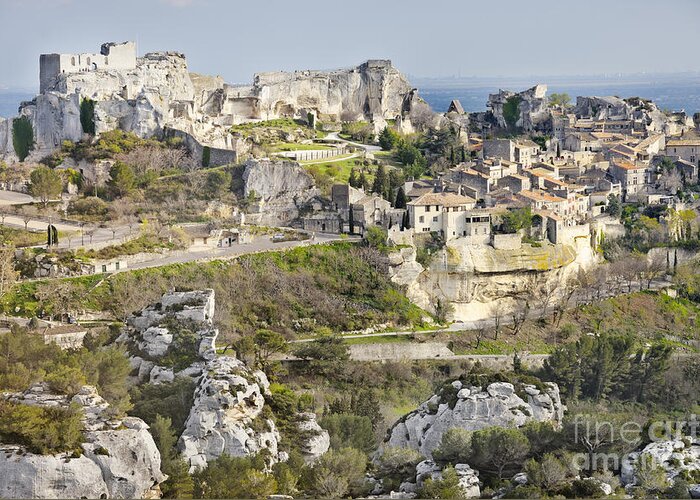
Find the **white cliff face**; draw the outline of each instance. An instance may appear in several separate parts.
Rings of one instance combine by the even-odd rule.
[[[504,128],[508,127],[504,114],[504,106],[512,99],[517,101],[518,115],[515,126],[527,132],[546,129],[549,125],[550,114],[547,105],[548,102],[546,97],[547,87],[546,85],[539,84],[527,90],[517,93],[505,90],[500,90],[499,93],[489,95],[489,100],[488,104],[496,122],[499,127]]]
[[[389,271],[393,282],[406,286],[408,298],[422,308],[433,311],[438,299],[451,304],[454,308],[451,319],[455,321],[482,321],[493,317],[493,308],[498,307],[504,316],[512,313],[531,288],[559,285],[581,268],[588,269],[600,259],[593,251],[588,238],[579,238],[569,246],[544,244],[539,249],[525,244],[520,248],[512,250],[498,250],[489,245],[470,245],[459,239],[450,240],[445,248],[434,254],[427,269],[415,260],[416,250],[414,246],[405,247],[389,256]],[[530,301],[534,304],[535,300],[531,296]]]
[[[43,92],[19,111],[30,118],[35,132],[35,148],[30,158],[39,158],[59,148],[64,140],[77,141],[84,137],[80,119],[80,103],[85,97],[95,101],[95,128],[97,134],[117,128],[134,133],[141,137],[188,134],[200,149],[204,145],[243,153],[250,146],[234,139],[229,130],[231,125],[252,120],[266,120],[286,117],[306,119],[308,112],[329,121],[357,119],[385,121],[401,114],[403,98],[412,89],[406,78],[387,61],[369,61],[357,67],[329,72],[309,71],[286,73],[267,73],[256,75],[253,86],[239,87],[226,85],[221,78],[189,73],[184,54],[172,52],[156,52],[137,59],[135,67],[111,68],[103,66],[96,70],[59,74]],[[0,122],[0,157],[14,159],[11,137],[11,120]]]
[[[263,372],[251,372],[240,360],[226,356],[221,356],[207,363],[206,369],[195,391],[195,399],[179,442],[183,457],[190,465],[191,470],[206,467],[208,461],[215,459],[225,453],[231,456],[244,456],[258,453],[262,450],[267,450],[275,462],[277,458],[277,445],[280,438],[272,420],[260,416],[265,403],[264,394],[268,389],[269,384]]]
[[[407,447],[420,451],[425,457],[430,457],[441,441],[443,434],[451,428],[460,428],[471,431],[492,427],[519,427],[530,421],[550,421],[556,426],[560,425],[565,407],[562,405],[557,384],[545,383],[542,391],[531,385],[523,385],[517,395],[513,383],[492,383],[485,388],[463,385],[461,381],[454,381],[449,390],[443,389],[442,393],[435,395],[400,420],[391,430],[386,445],[393,447]]]
[[[320,193],[314,186],[313,178],[297,163],[292,161],[250,160],[245,165],[245,169],[243,173],[244,191],[245,196],[255,195],[258,200],[258,210],[248,216],[248,221],[263,224],[275,225],[284,224],[298,217],[300,208],[313,197]]]
[[[160,496],[159,484],[167,478],[160,470],[160,455],[146,424],[139,418],[131,417],[112,419],[104,413],[109,406],[97,393],[94,387],[85,386],[72,399],[48,393],[47,388],[39,383],[23,394],[6,395],[7,399],[16,403],[40,406],[67,406],[72,403],[80,406],[84,413],[85,441],[82,445],[83,453],[78,457],[65,453],[53,455],[41,455],[30,453],[19,446],[0,444],[0,498],[151,498]]]

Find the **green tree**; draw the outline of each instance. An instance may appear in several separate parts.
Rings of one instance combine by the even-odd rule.
[[[478,469],[495,472],[500,480],[503,476],[504,472],[515,466],[519,465],[528,454],[530,447],[529,442],[525,435],[518,429],[509,429],[497,427],[493,427],[474,432],[471,439],[472,449],[472,461]]]
[[[362,492],[367,459],[361,451],[350,448],[344,448],[339,450],[331,450],[321,456],[311,470],[310,493],[318,498],[340,498],[350,495],[354,496]]]
[[[569,107],[571,99],[568,93],[552,93],[549,98],[549,105],[553,107],[558,107],[565,108]]]
[[[543,456],[540,460],[530,459],[524,465],[524,472],[526,472],[528,479],[528,483],[544,489],[550,491],[554,489],[566,481],[568,477],[568,468],[555,455],[548,453]]]
[[[80,107],[80,120],[83,132],[94,136],[96,131],[95,126],[94,113],[95,105],[95,101],[87,97],[86,97],[81,100]]]
[[[320,426],[329,432],[331,448],[337,450],[348,447],[360,450],[367,454],[375,450],[377,446],[374,433],[371,419],[367,416],[363,416],[347,414],[331,414],[321,418],[319,422]]]
[[[201,160],[202,167],[206,168],[209,167],[211,159],[211,150],[209,146],[204,146],[202,152],[202,162]]]
[[[619,217],[621,213],[621,206],[620,202],[619,197],[613,194],[608,195],[608,200],[607,213],[614,217]]]
[[[517,121],[520,119],[520,109],[519,107],[521,100],[520,96],[514,95],[507,98],[503,106],[502,112],[506,125],[509,130],[514,131],[516,128]]]
[[[460,485],[460,478],[457,474],[456,470],[451,465],[442,470],[441,478],[437,479],[429,478],[425,480],[424,485],[419,494],[419,498],[438,499],[465,499],[467,498],[463,489]]]
[[[351,187],[356,188],[360,188],[362,187],[361,182],[358,176],[357,172],[355,168],[353,168],[350,173],[348,183]]]
[[[326,335],[318,338],[310,342],[306,342],[296,348],[294,355],[302,359],[329,361],[340,361],[349,359],[349,350],[347,344],[345,344],[342,338],[336,335]]]
[[[284,337],[280,333],[270,330],[262,329],[257,331],[254,337],[255,349],[255,358],[257,366],[265,372],[269,366],[270,359],[274,354],[287,352],[288,345]]]
[[[533,216],[530,206],[524,208],[509,210],[501,215],[503,231],[506,233],[516,233],[523,229],[528,229],[532,226]]]
[[[41,201],[46,208],[49,201],[59,197],[63,188],[63,183],[60,175],[56,172],[48,167],[43,166],[39,166],[31,172],[29,188],[30,194]]]
[[[12,121],[12,128],[13,146],[20,162],[25,160],[34,146],[34,133],[32,125],[28,117],[26,116],[22,116]]]
[[[385,198],[388,190],[389,184],[387,175],[384,166],[380,164],[375,172],[375,176],[372,188],[372,192],[373,192]]]
[[[136,185],[136,178],[132,168],[126,164],[118,161],[110,168],[110,179],[108,183],[115,196],[120,197],[128,196],[132,192]]]
[[[397,194],[395,200],[394,207],[398,209],[405,209],[407,205],[407,199],[404,190],[402,186],[401,185],[398,189]]]
[[[188,466],[186,462],[178,456],[176,448],[177,438],[172,426],[171,420],[160,415],[156,415],[155,421],[150,426],[151,433],[158,448],[161,456],[161,469],[169,477],[166,481],[160,485],[164,498],[192,498],[194,486],[193,480],[188,471]]]
[[[224,498],[243,498],[262,499],[274,494],[277,490],[277,484],[273,475],[264,472],[265,464],[263,457],[259,455],[252,457],[231,457],[227,455],[222,455],[215,460],[209,462],[207,468],[197,471],[194,475],[194,497],[199,498],[219,499]]]
[[[467,462],[471,456],[471,432],[464,429],[455,427],[447,430],[442,436],[440,444],[433,452],[433,457],[436,461],[454,464]]]
[[[381,248],[386,245],[387,237],[387,232],[381,226],[372,225],[367,228],[364,235],[363,239],[366,245],[372,248]]]
[[[383,150],[389,151],[389,150],[393,149],[400,138],[399,134],[393,130],[385,127],[382,131],[379,136],[378,141]]]
[[[220,170],[215,170],[208,173],[206,178],[205,189],[209,197],[216,198],[223,196],[229,189],[232,181],[232,175],[226,171]]]

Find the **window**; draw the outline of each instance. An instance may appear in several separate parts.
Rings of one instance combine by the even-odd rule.
[[[425,220],[424,216],[420,216],[419,218],[419,222],[422,223],[424,223],[424,218]]]
[[[120,270],[120,262],[116,262],[115,264],[115,268],[116,270]]]
[[[425,209],[426,212],[430,212],[430,206],[426,206]]]
[[[432,222],[438,222],[438,217],[436,216],[434,216],[432,220],[434,221]]]
[[[76,62],[74,55],[72,58],[71,56],[71,65],[74,66],[75,66]]]
[[[107,272],[107,266],[108,265],[104,264],[100,267],[102,268],[102,272],[105,273]]]
[[[86,61],[87,63],[87,65],[90,65],[91,64],[91,60],[89,56]]]

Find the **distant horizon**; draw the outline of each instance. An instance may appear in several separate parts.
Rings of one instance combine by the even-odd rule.
[[[700,77],[700,70],[689,70],[680,71],[654,72],[604,73],[574,74],[533,74],[511,75],[441,75],[437,76],[425,75],[416,75],[402,72],[411,83],[420,82],[438,83],[442,81],[459,82],[482,82],[487,83],[492,81],[501,80],[510,82],[531,80],[533,86],[537,84],[548,84],[548,80],[556,81],[560,83],[575,82],[586,79],[601,78],[608,80],[623,80],[641,77],[652,79],[657,78],[668,78],[682,76],[688,78]],[[36,86],[11,86],[0,84],[0,92],[38,92],[39,82],[38,68]],[[364,61],[358,63],[330,68],[297,68],[298,71],[310,70],[327,71],[352,67]],[[248,81],[233,81],[223,80],[229,84],[249,84],[253,82],[254,72]],[[647,79],[636,83],[653,83]],[[258,73],[272,70],[262,70]],[[397,67],[398,71],[402,69]]]

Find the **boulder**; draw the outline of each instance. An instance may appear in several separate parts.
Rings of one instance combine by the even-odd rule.
[[[450,386],[451,391],[444,391],[434,396],[397,422],[391,430],[386,445],[394,447],[409,447],[419,451],[425,456],[431,456],[433,450],[439,445],[443,435],[448,429],[456,427],[472,431],[494,426],[507,427],[519,427],[532,420],[541,421],[550,421],[557,425],[561,422],[564,410],[556,384],[546,382],[544,392],[533,396],[523,391],[516,395],[515,387],[509,383],[498,382],[488,385],[485,391],[478,387],[461,388],[455,395],[456,386]]]

